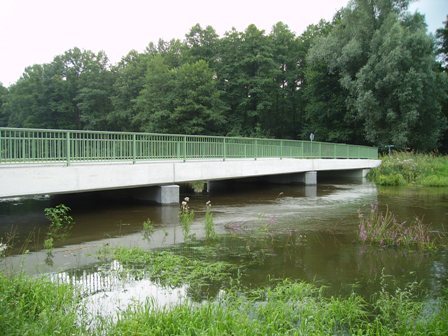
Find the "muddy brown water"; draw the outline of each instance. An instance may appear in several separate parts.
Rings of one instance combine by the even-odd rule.
[[[235,189],[208,194],[196,194],[184,191],[181,197],[190,196],[190,207],[197,213],[190,232],[197,238],[194,243],[185,244],[179,223],[177,206],[161,206],[142,203],[99,201],[94,194],[64,200],[71,208],[76,222],[69,238],[56,246],[49,261],[41,246],[48,226],[43,210],[62,201],[54,198],[17,199],[0,202],[0,236],[4,241],[14,241],[16,246],[8,251],[8,256],[0,260],[0,269],[7,273],[21,271],[31,274],[48,274],[58,281],[79,284],[85,292],[87,303],[94,307],[114,307],[136,301],[135,295],[146,301],[150,296],[163,305],[191,299],[187,286],[171,289],[160,288],[148,279],[136,279],[131,276],[123,277],[121,265],[117,261],[99,262],[96,252],[104,246],[138,246],[146,249],[167,248],[186,255],[193,254],[203,246],[205,201],[211,200],[215,225],[220,238],[212,247],[219,251],[209,259],[227,261],[244,266],[240,281],[247,287],[267,286],[270,280],[286,278],[311,282],[328,287],[328,293],[335,295],[349,295],[353,290],[367,297],[379,289],[383,277],[393,286],[403,287],[412,282],[417,282],[433,297],[437,297],[448,284],[448,250],[444,248],[433,251],[423,251],[415,249],[372,246],[360,243],[358,239],[359,211],[368,212],[371,204],[377,203],[381,209],[389,208],[401,220],[411,221],[418,216],[436,232],[446,231],[448,223],[448,189],[408,188],[378,188],[369,182],[361,184],[322,183],[316,187],[294,186],[250,185]],[[146,240],[142,232],[142,222],[149,218],[155,226],[155,232]],[[17,254],[22,249],[28,250],[27,254]],[[109,303],[112,298],[121,302]]]

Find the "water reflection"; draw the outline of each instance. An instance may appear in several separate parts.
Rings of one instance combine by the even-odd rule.
[[[117,260],[111,262],[102,264],[96,267],[50,274],[49,276],[52,281],[59,284],[69,284],[78,289],[84,298],[79,305],[84,308],[87,314],[87,324],[92,326],[102,318],[111,317],[115,322],[121,312],[143,304],[149,304],[155,309],[160,309],[166,307],[170,307],[188,301],[187,296],[188,286],[186,285],[174,288],[163,287],[156,283],[145,277],[138,276],[123,267]]]

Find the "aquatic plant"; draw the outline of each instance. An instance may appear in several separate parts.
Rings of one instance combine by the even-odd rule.
[[[372,204],[369,214],[366,216],[359,211],[359,239],[363,242],[375,243],[384,246],[416,246],[420,248],[434,248],[435,244],[434,240],[431,236],[429,227],[423,223],[421,219],[417,218],[411,223],[404,221],[399,221],[393,213],[387,207],[384,213],[380,211],[377,204]]]
[[[143,222],[143,237],[144,239],[149,241],[151,237],[155,230],[154,226],[149,218]]]
[[[182,228],[184,239],[184,240],[188,240],[190,237],[190,233],[191,225],[194,220],[194,212],[189,206],[189,197],[185,197],[183,201],[181,202],[180,211],[179,217]]]
[[[113,251],[113,257],[125,266],[135,267],[144,271],[146,275],[166,286],[178,286],[186,283],[190,286],[201,285],[213,282],[220,282],[225,281],[229,282],[237,266],[222,261],[208,262],[200,260],[196,260],[167,251],[146,251],[139,248],[118,248]]]
[[[206,203],[205,220],[205,234],[206,240],[215,240],[217,237],[215,226],[213,218],[213,214],[211,210],[211,201],[207,201]]]
[[[47,234],[48,245],[58,239],[62,239],[66,238],[73,226],[74,222],[74,218],[68,214],[72,210],[67,206],[63,204],[60,204],[55,207],[49,208],[44,209],[45,215],[50,222],[50,225]]]

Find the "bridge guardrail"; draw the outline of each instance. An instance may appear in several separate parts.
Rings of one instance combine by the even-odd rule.
[[[309,141],[211,136],[118,132],[62,130],[17,128],[8,128],[0,127],[0,163],[32,163],[63,162],[68,165],[72,162],[107,161],[133,161],[175,159],[182,160],[197,159],[266,158],[331,158],[354,159],[378,159],[378,149],[374,147]]]

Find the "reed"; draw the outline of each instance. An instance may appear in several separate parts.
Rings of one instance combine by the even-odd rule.
[[[383,213],[378,209],[378,205],[372,204],[369,214],[365,216],[359,211],[359,239],[363,242],[377,244],[383,246],[416,246],[425,249],[436,248],[435,239],[431,236],[429,226],[424,224],[421,219],[415,218],[413,222],[399,221],[393,213],[387,208]]]

